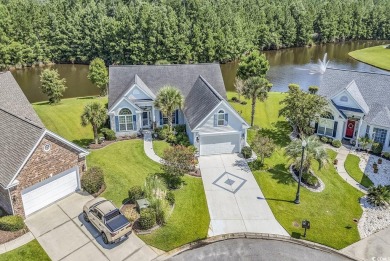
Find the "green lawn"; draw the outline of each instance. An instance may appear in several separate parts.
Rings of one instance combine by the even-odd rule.
[[[50,261],[50,259],[46,253],[42,248],[36,239],[24,245],[6,253],[0,255],[0,261],[20,261],[24,260],[33,261],[46,261],[46,260]]]
[[[128,197],[127,191],[131,186],[138,185],[142,186],[147,175],[160,172],[160,165],[151,160],[145,155],[143,145],[143,140],[131,140],[118,142],[101,149],[93,151],[87,158],[89,166],[100,166],[105,172],[105,180],[107,187],[102,196],[112,200],[119,207]],[[174,191],[176,198],[175,208],[166,225],[149,235],[140,237],[147,243],[163,250],[170,250],[179,246],[207,236],[208,226],[210,221],[202,181],[200,178],[184,177],[186,185],[181,189]]]
[[[86,104],[96,101],[99,101],[105,104],[107,103],[107,97],[96,98],[92,97],[86,97],[80,98],[63,99],[59,105],[51,105],[46,102],[42,102],[33,104],[33,107],[43,122],[46,128],[75,143],[82,146],[89,145],[93,139],[93,134],[91,126],[82,127],[80,117]]]
[[[349,53],[349,55],[355,59],[360,61],[385,70],[390,70],[390,49],[386,49],[385,46],[381,45],[382,46],[378,46],[357,50]]]
[[[169,148],[170,146],[170,144],[163,140],[153,140],[153,148],[156,154],[160,157],[162,157],[165,149]]]
[[[318,170],[318,163],[313,163],[313,170],[325,183],[325,190],[320,193],[311,192],[305,188],[301,188],[301,204],[297,205],[293,203],[296,194],[297,184],[288,171],[289,162],[284,154],[284,147],[289,143],[288,133],[292,130],[283,118],[278,118],[279,102],[286,94],[270,93],[268,100],[264,103],[258,102],[256,107],[255,124],[262,127],[261,132],[265,135],[272,137],[278,146],[277,150],[264,162],[268,167],[268,171],[254,171],[253,173],[269,204],[276,218],[292,237],[300,238],[303,233],[301,226],[302,220],[307,219],[311,221],[311,227],[305,239],[339,249],[360,240],[356,224],[352,219],[361,217],[362,211],[358,201],[362,194],[340,178],[332,164],[325,168]],[[243,116],[249,123],[250,117],[250,102],[246,105],[241,105],[230,102]],[[332,159],[337,155],[334,151],[328,151]],[[229,98],[234,94],[229,93]]]
[[[362,185],[367,188],[374,185],[372,181],[360,170],[359,165],[360,159],[359,157],[355,155],[349,154],[347,157],[344,165],[346,170],[350,176]]]
[[[202,180],[199,178],[185,176],[184,179],[186,185],[182,188],[173,192],[175,193],[176,201],[174,211],[170,217],[169,217],[167,225],[152,233],[152,234],[140,236],[146,243],[163,250],[168,251],[175,248],[198,239],[202,239],[207,237],[207,233],[210,221],[206,199],[204,192]]]

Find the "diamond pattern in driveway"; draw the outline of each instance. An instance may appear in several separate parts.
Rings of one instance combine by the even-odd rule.
[[[82,209],[85,203],[93,198],[92,196],[79,193],[74,193],[69,196],[26,218],[26,224],[46,252],[53,261],[60,260],[75,261],[88,260],[99,261],[116,260],[120,261],[125,260],[151,260],[157,257],[157,253],[148,246],[134,234],[131,234],[128,239],[116,244],[105,245],[102,241],[100,234],[90,223],[85,222],[82,216]]]
[[[199,157],[199,162],[211,221],[209,231],[209,236],[219,235],[227,233],[246,232],[268,233],[288,236],[288,234],[275,218],[264,197],[252,173],[245,160],[237,154],[221,154],[223,155],[205,156]]]

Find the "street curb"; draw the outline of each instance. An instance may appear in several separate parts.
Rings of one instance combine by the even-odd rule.
[[[274,234],[254,233],[230,233],[211,237],[206,239],[195,241],[191,243],[182,246],[165,253],[166,254],[161,255],[154,259],[155,261],[165,260],[186,251],[198,248],[210,244],[231,239],[237,239],[241,238],[254,239],[273,240],[278,241],[287,242],[303,246],[322,251],[328,253],[336,254],[342,256],[351,260],[356,260],[360,261],[361,260],[356,258],[329,247],[320,244],[298,239],[293,238],[286,236],[278,235]]]

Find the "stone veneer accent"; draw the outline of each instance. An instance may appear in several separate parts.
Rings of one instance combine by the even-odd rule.
[[[8,190],[4,189],[0,186],[0,207],[1,207],[9,214],[13,213],[12,212],[12,208],[9,196],[9,194]]]
[[[18,185],[10,189],[11,197],[15,215],[20,215],[25,217],[24,212],[21,194],[22,190],[51,177],[61,173],[78,165],[80,176],[86,167],[85,157],[79,159],[78,151],[58,140],[48,135],[46,135],[41,141],[19,174],[16,179],[20,182]],[[44,147],[48,143],[51,147],[50,151],[45,151]]]

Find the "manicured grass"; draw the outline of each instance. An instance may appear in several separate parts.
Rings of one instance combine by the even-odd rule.
[[[382,46],[377,46],[354,51],[349,53],[350,56],[357,60],[385,70],[389,70],[390,72],[390,49],[386,49],[385,46],[381,45]]]
[[[326,168],[319,170],[318,162],[314,162],[312,168],[325,184],[325,189],[320,193],[311,192],[305,188],[301,188],[301,204],[297,205],[293,203],[296,194],[297,184],[288,171],[289,163],[284,153],[284,148],[289,142],[288,134],[292,130],[284,118],[277,118],[280,107],[279,101],[283,99],[285,94],[275,93],[270,93],[268,101],[262,103],[258,102],[255,117],[255,124],[262,127],[261,132],[265,135],[273,138],[278,147],[271,157],[265,160],[265,164],[268,168],[264,171],[254,171],[253,173],[272,211],[276,218],[292,237],[302,238],[303,232],[301,225],[302,220],[306,219],[311,221],[311,227],[305,239],[339,249],[355,242],[360,239],[354,218],[359,219],[362,213],[358,200],[363,194],[352,187],[341,178],[331,164]],[[249,123],[251,106],[249,100],[247,105],[241,105],[230,102],[243,116]],[[332,160],[337,156],[334,151],[329,150],[328,153]],[[231,92],[228,97],[233,97]]]
[[[137,185],[141,186],[145,183],[145,179],[149,174],[160,173],[160,165],[149,159],[144,152],[143,140],[135,139],[115,143],[101,149],[92,151],[90,155],[87,158],[88,166],[100,166],[104,171],[106,185],[107,187],[101,196],[111,199],[119,207],[128,197],[128,191],[131,186]]]
[[[42,248],[36,239],[18,248],[8,252],[0,255],[0,261],[19,261],[23,260],[36,261],[46,261],[46,260],[50,261],[50,259],[46,253]]]
[[[160,157],[162,157],[165,149],[169,148],[170,146],[170,144],[163,140],[153,140],[153,148],[156,154]]]
[[[168,251],[190,242],[200,239],[206,238],[209,224],[210,222],[206,199],[204,192],[202,180],[198,178],[186,176],[182,179],[185,181],[185,186],[178,190],[174,191],[176,200],[175,207],[171,217],[169,217],[168,222],[165,226],[154,232],[152,234],[140,236],[146,243],[165,251]]]
[[[374,185],[374,183],[360,170],[359,165],[360,159],[359,157],[355,155],[349,154],[346,159],[344,166],[346,170],[351,177],[362,185],[367,188]]]
[[[101,149],[93,151],[87,158],[89,166],[100,166],[105,172],[106,189],[101,196],[110,199],[119,207],[128,197],[128,190],[131,186],[138,185],[143,186],[146,177],[150,174],[160,173],[160,165],[151,160],[144,154],[143,141],[138,139],[118,142]],[[149,235],[140,237],[146,242],[162,250],[169,250],[179,246],[207,236],[208,225],[210,221],[202,180],[198,178],[190,177],[184,177],[185,185],[181,189],[174,191],[176,198],[175,208],[166,225]]]
[[[80,98],[63,99],[59,105],[51,105],[46,102],[41,102],[33,104],[33,107],[37,113],[47,129],[79,145],[87,147],[93,139],[93,133],[91,125],[85,127],[81,126],[81,121],[80,117],[86,104],[97,101],[106,104],[107,102],[107,97],[86,97]]]

